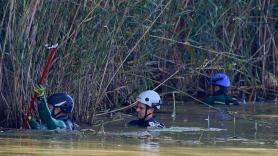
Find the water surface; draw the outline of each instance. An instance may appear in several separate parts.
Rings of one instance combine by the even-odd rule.
[[[198,104],[191,104],[187,103],[178,105],[176,109],[176,118],[171,118],[172,108],[171,103],[163,107],[161,111],[157,114],[156,118],[165,124],[167,128],[160,130],[131,128],[127,126],[127,122],[134,118],[123,114],[114,114],[112,118],[106,117],[99,118],[98,121],[103,121],[103,125],[100,124],[94,127],[95,132],[89,130],[69,132],[59,131],[13,130],[3,130],[0,134],[0,155],[99,155],[104,156],[108,155],[119,156],[146,156],[150,155],[154,156],[185,155],[212,155],[216,156],[231,155],[261,155],[265,156],[278,154],[278,121],[277,123],[278,106],[273,104],[252,104],[236,107],[229,107],[228,111],[233,112],[235,117],[227,115],[226,111],[221,112],[213,110]],[[113,122],[107,122],[113,120]]]

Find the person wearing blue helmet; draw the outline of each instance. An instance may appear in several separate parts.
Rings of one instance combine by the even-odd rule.
[[[74,102],[71,96],[65,93],[57,93],[53,94],[46,98],[45,93],[44,95],[45,90],[42,86],[38,85],[34,90],[37,96],[37,107],[40,120],[40,123],[30,116],[29,118],[28,116],[29,121],[28,121],[30,128],[35,129],[58,129],[73,130],[74,128],[72,120],[70,118],[70,114],[73,110],[74,106]]]
[[[230,82],[229,78],[226,74],[222,73],[218,73],[216,74],[215,74],[210,77],[209,84],[211,89],[209,92],[210,95],[204,98],[203,102],[204,102],[210,105],[220,104],[221,105],[238,105],[238,103],[236,99],[227,95],[227,91],[230,86]]]

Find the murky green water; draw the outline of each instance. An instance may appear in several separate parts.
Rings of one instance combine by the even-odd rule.
[[[216,156],[243,155],[263,155],[265,156],[278,154],[278,106],[273,104],[263,104],[249,105],[237,107],[231,107],[230,110],[237,113],[235,123],[234,118],[199,105],[197,104],[184,104],[177,107],[175,120],[171,117],[172,111],[172,106],[165,106],[157,116],[156,118],[164,123],[167,128],[162,130],[138,129],[127,127],[126,123],[133,118],[123,115],[114,116],[119,119],[124,119],[108,123],[103,126],[93,127],[101,130],[97,133],[89,131],[75,132],[52,131],[14,130],[1,131],[0,136],[0,155],[97,155],[104,156],[108,155],[119,156],[148,156],[191,155],[212,155]],[[112,120],[108,118],[101,119],[107,121]],[[244,119],[248,117],[248,120]]]

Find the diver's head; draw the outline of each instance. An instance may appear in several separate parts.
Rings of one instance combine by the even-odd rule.
[[[73,111],[74,106],[74,102],[71,96],[65,93],[55,93],[48,97],[47,100],[48,106],[50,110],[52,113],[52,115],[54,118],[59,117],[65,115],[67,115]]]
[[[209,83],[210,87],[209,90],[209,94],[226,94],[227,90],[230,85],[230,81],[227,75],[222,73],[217,73],[219,74],[212,75],[210,78]]]
[[[156,110],[160,109],[161,101],[161,99],[158,93],[152,90],[148,90],[139,94],[136,99],[137,103],[136,111],[137,113],[138,118],[141,119],[146,120],[152,117],[155,110]]]

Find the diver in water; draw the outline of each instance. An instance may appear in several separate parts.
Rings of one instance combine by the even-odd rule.
[[[40,122],[39,122],[31,116],[28,117],[28,123],[31,129],[58,129],[73,130],[74,128],[72,120],[70,119],[70,115],[73,110],[74,104],[74,102],[71,96],[65,93],[56,93],[46,98],[45,95],[45,89],[41,86],[40,85],[36,87],[35,86],[34,90],[37,96],[37,107],[40,119]]]
[[[209,83],[210,87],[209,93],[210,95],[204,98],[203,101],[204,102],[207,104],[212,105],[217,105],[215,104],[222,105],[237,105],[239,104],[237,100],[233,97],[227,95],[227,91],[230,85],[230,81],[227,75],[222,73],[218,73],[210,77],[210,79]]]
[[[143,92],[136,98],[137,103],[136,107],[137,117],[138,115],[138,120],[134,120],[129,122],[128,124],[134,126],[144,127],[157,128],[164,128],[165,126],[154,119],[154,112],[159,109],[160,109],[161,101],[161,99],[158,93],[152,90],[148,90]]]

